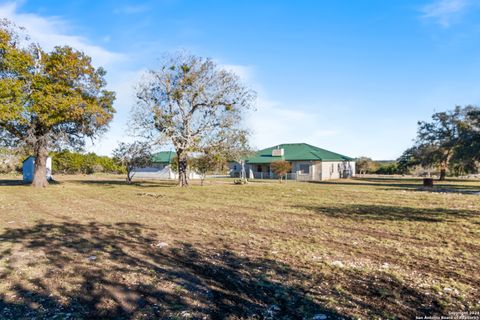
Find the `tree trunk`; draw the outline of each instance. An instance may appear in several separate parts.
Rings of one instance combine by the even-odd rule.
[[[241,180],[245,183],[248,183],[248,180],[245,167],[245,161],[243,160],[241,160],[241,171],[240,176]]]
[[[131,174],[131,168],[127,166],[127,176],[126,180],[127,184],[131,184],[132,182],[133,175],[132,177]]]
[[[440,181],[444,181],[446,178],[446,170],[443,166],[440,171],[440,175],[439,179]]]
[[[42,136],[36,143],[34,149],[35,162],[34,167],[34,175],[32,183],[32,187],[47,187],[49,183],[46,176],[47,171],[46,164],[48,156],[48,152],[46,140]]]
[[[446,175],[447,163],[444,162],[440,164],[440,175],[439,179],[440,181],[444,181],[446,177]]]
[[[178,163],[178,175],[179,173],[178,180],[178,185],[181,187],[187,187],[188,185],[187,170],[187,155],[182,151],[177,151]]]
[[[244,180],[246,175],[245,169],[245,165],[243,159],[241,162],[241,171],[240,176],[241,180]]]

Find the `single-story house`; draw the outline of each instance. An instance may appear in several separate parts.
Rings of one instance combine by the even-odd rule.
[[[24,160],[22,165],[23,181],[29,183],[33,181],[35,169],[35,158],[34,156],[30,156]],[[48,180],[52,180],[52,161],[51,157],[48,157],[46,161],[46,176]]]
[[[152,157],[152,163],[149,167],[135,168],[132,173],[133,179],[137,178],[146,179],[175,180],[178,179],[178,173],[173,170],[171,165],[174,160],[176,156],[176,152],[172,151],[160,151],[162,152],[155,153]],[[198,179],[200,178],[198,174],[190,171],[188,174],[189,179]]]
[[[245,160],[245,168],[248,178],[258,178],[263,179],[278,178],[272,171],[270,166],[272,162],[282,160],[290,162],[292,166],[291,172],[287,174],[286,179],[306,181],[319,181],[333,179],[347,178],[355,176],[355,162],[353,158],[333,152],[305,143],[294,143],[292,144],[282,144],[261,150]],[[232,162],[229,166],[230,168],[230,175],[235,177],[240,175],[241,167],[239,163]]]

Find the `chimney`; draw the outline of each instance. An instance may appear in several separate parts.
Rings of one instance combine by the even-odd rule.
[[[284,156],[284,149],[282,148],[275,148],[277,149],[272,149],[272,156],[275,156],[273,157],[278,156],[276,157],[280,156]]]

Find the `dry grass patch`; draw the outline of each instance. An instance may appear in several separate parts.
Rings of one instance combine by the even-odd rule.
[[[162,318],[169,319],[312,319],[324,315],[330,318],[393,318],[410,319],[420,315],[447,315],[450,311],[479,310],[480,305],[480,206],[480,182],[455,180],[444,183],[429,192],[420,188],[421,180],[397,179],[360,179],[325,183],[261,182],[235,186],[230,180],[211,180],[203,188],[195,184],[187,190],[175,187],[173,183],[148,181],[126,186],[122,178],[114,176],[66,176],[46,190],[38,190],[6,180],[0,180],[0,208],[2,215],[0,225],[0,318],[89,318],[94,317],[136,319]]]

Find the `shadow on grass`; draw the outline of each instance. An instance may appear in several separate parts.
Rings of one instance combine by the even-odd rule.
[[[191,318],[196,319],[310,319],[316,314],[324,314],[334,319],[340,317],[336,312],[325,308],[307,296],[307,289],[298,285],[309,276],[290,269],[287,265],[266,259],[251,259],[237,255],[229,251],[210,251],[198,249],[187,243],[165,245],[153,231],[138,223],[122,223],[112,224],[67,222],[56,224],[40,222],[31,228],[9,229],[0,235],[3,250],[0,254],[0,259],[4,264],[0,271],[2,290],[0,294],[0,319],[60,318],[161,319]]]
[[[0,186],[31,186],[31,182],[25,182],[21,179],[0,179]],[[62,183],[55,180],[50,180],[47,182],[51,185],[57,185]]]
[[[0,179],[0,186],[19,186],[28,185],[28,183],[25,183],[23,180],[19,179]]]
[[[415,289],[405,284],[383,272],[367,273],[355,269],[351,270],[343,270],[343,277],[347,277],[349,286],[335,286],[334,291],[332,295],[337,297],[337,300],[346,305],[350,304],[354,304],[363,310],[367,310],[372,319],[415,319],[420,316],[423,320],[423,316],[437,316],[449,314],[447,310],[442,302],[430,294],[426,294]]]
[[[149,188],[166,187],[173,187],[177,185],[175,181],[168,181],[164,180],[158,181],[145,180],[139,181],[135,181],[129,184],[124,180],[71,180],[70,182],[81,184],[89,185],[108,186],[106,187],[120,186]]]
[[[389,220],[427,222],[443,222],[460,218],[476,217],[480,217],[480,211],[466,210],[439,208],[419,208],[396,206],[372,205],[362,205],[342,205],[334,207],[330,206],[293,206],[296,208],[306,209],[320,214],[343,219],[368,220]]]
[[[390,178],[356,178],[349,181],[343,181],[339,180],[333,181],[311,181],[311,183],[330,185],[366,186],[377,187],[385,187],[387,190],[394,189],[429,192],[453,193],[476,194],[480,192],[480,185],[457,184],[460,182],[473,182],[475,181],[459,180],[450,180],[442,181],[434,180],[434,188],[424,188],[422,179],[406,179],[400,178],[396,179]]]

